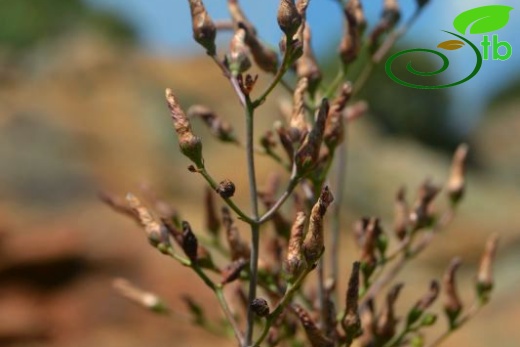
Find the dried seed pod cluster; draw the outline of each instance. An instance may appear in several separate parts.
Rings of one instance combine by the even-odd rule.
[[[239,347],[298,345],[317,347],[348,346],[375,347],[424,346],[424,330],[436,322],[435,300],[442,295],[444,314],[448,322],[447,334],[456,330],[476,312],[466,307],[454,276],[461,262],[457,258],[448,267],[441,282],[433,279],[425,294],[406,305],[399,303],[411,295],[400,294],[408,288],[395,280],[401,269],[427,247],[441,228],[451,220],[466,189],[467,145],[461,145],[455,153],[448,182],[445,186],[448,199],[444,214],[439,213],[440,187],[427,180],[419,186],[414,203],[408,204],[404,186],[395,195],[392,233],[385,233],[386,222],[377,217],[362,217],[354,225],[354,234],[359,252],[350,272],[341,273],[340,256],[341,189],[334,193],[338,202],[332,213],[326,213],[334,199],[329,183],[345,179],[341,175],[332,181],[329,170],[345,147],[346,125],[367,112],[367,102],[355,99],[363,80],[349,82],[346,77],[347,68],[358,61],[362,53],[370,55],[366,62],[371,69],[390,48],[401,13],[397,0],[384,0],[382,17],[367,36],[363,34],[367,25],[361,0],[336,1],[344,15],[346,29],[339,48],[340,71],[337,79],[330,82],[323,77],[311,47],[311,27],[306,17],[311,0],[280,0],[276,18],[283,35],[279,53],[265,45],[238,0],[227,0],[230,20],[215,25],[201,0],[188,0],[192,20],[193,36],[222,71],[237,96],[245,115],[246,137],[243,142],[238,140],[233,129],[239,127],[227,121],[208,106],[192,105],[185,114],[172,90],[166,89],[166,99],[181,151],[192,163],[187,169],[207,181],[201,219],[186,221],[170,206],[156,201],[148,207],[131,193],[125,199],[103,193],[100,198],[114,210],[131,218],[142,226],[150,243],[161,252],[190,268],[215,295],[227,322],[223,324],[210,321],[203,305],[190,295],[182,297],[193,323],[212,331],[226,331],[231,326]],[[200,118],[222,145],[229,144],[245,148],[249,181],[250,206],[242,209],[234,190],[247,191],[239,177],[216,180],[204,162],[202,140],[194,134],[191,121]],[[280,83],[290,91],[288,101],[281,110],[284,117],[260,137],[260,147],[255,147],[255,113]],[[492,267],[498,240],[492,236],[486,246],[476,278],[476,308],[489,302],[493,284]],[[163,313],[172,312],[154,295],[143,291],[119,279],[114,286],[121,295],[148,308]],[[255,154],[267,156],[277,162],[286,175],[276,173],[258,180],[268,183],[259,192],[255,169]],[[221,60],[215,44],[217,30],[232,29],[230,47]],[[240,306],[237,310],[224,292],[230,290],[236,294]],[[284,77],[291,69],[295,72],[294,84]],[[253,64],[258,68],[259,75],[246,74]],[[263,332],[255,332],[255,322],[262,322]],[[419,12],[429,1],[417,0]],[[330,229],[325,221],[331,214],[334,222]],[[408,312],[401,312],[401,307],[409,307]],[[281,183],[288,175],[288,184]],[[322,256],[330,250],[331,257]]]

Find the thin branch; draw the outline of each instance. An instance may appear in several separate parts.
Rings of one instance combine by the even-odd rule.
[[[245,214],[231,199],[226,197],[222,197],[222,198],[229,207],[238,215],[240,219],[249,224],[254,224],[255,220]],[[198,169],[197,168],[197,172],[201,174],[208,183],[212,189],[216,190],[218,186],[216,182],[207,171],[205,167],[204,168]]]
[[[246,149],[250,196],[252,215],[255,222],[251,226],[251,244],[250,267],[250,277],[247,316],[247,325],[245,342],[245,346],[249,346],[252,340],[254,327],[254,313],[251,308],[251,304],[256,297],[257,278],[259,251],[259,226],[258,219],[259,215],[258,208],[258,197],[254,157],[254,107],[248,97],[246,97],[245,118],[246,116]]]

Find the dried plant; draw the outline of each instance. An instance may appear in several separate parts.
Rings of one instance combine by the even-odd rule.
[[[101,199],[116,211],[129,216],[142,225],[151,245],[195,272],[215,295],[239,346],[362,346],[367,347],[436,346],[470,319],[489,299],[493,285],[492,266],[497,244],[496,235],[487,244],[477,276],[475,303],[468,308],[463,305],[454,275],[461,262],[457,259],[450,264],[441,283],[433,279],[428,290],[403,316],[395,306],[404,283],[394,284],[387,293],[383,292],[386,286],[393,283],[401,270],[431,243],[435,235],[451,221],[465,191],[465,164],[468,148],[462,144],[456,151],[446,191],[448,206],[440,218],[433,207],[440,195],[441,187],[427,180],[418,188],[416,201],[412,204],[407,203],[405,188],[400,188],[396,196],[393,235],[387,235],[376,217],[362,218],[354,224],[354,232],[360,252],[359,259],[353,265],[346,294],[338,294],[340,225],[346,150],[346,124],[355,120],[367,110],[366,104],[356,98],[374,66],[379,63],[399,37],[403,35],[424,8],[428,1],[417,1],[417,10],[407,22],[399,28],[400,12],[397,0],[385,1],[382,16],[370,33],[364,34],[367,26],[361,0],[337,1],[345,19],[345,34],[339,46],[340,70],[332,82],[324,83],[310,45],[311,29],[305,18],[309,0],[280,0],[276,19],[284,36],[279,44],[282,57],[263,43],[237,0],[227,0],[231,21],[214,23],[201,0],[189,0],[193,25],[193,37],[214,61],[231,84],[244,113],[246,133],[245,145],[251,202],[249,212],[234,203],[235,184],[228,179],[217,182],[204,163],[202,139],[194,134],[191,122],[201,118],[216,138],[224,143],[241,144],[230,123],[205,106],[193,105],[186,113],[172,90],[166,89],[166,99],[181,151],[191,162],[188,171],[200,175],[208,184],[205,199],[205,238],[174,212],[166,213],[149,208],[134,195],[128,194],[127,200],[104,194]],[[285,113],[287,117],[274,125],[275,131],[262,135],[259,146],[255,146],[254,115],[279,84],[291,92],[293,104]],[[280,196],[276,197],[280,178],[272,176],[267,186],[260,192],[256,181],[255,154],[267,155],[288,171],[290,178]],[[155,295],[136,288],[127,281],[118,279],[114,286],[122,295],[147,308],[162,314],[176,312]],[[228,329],[208,321],[203,308],[190,296],[184,297],[192,322],[215,333],[224,334]],[[446,331],[428,343],[424,339],[425,330],[437,321],[432,307],[438,296],[443,296],[445,316],[448,322]],[[346,81],[346,70],[366,50],[370,57],[358,79],[352,82]],[[218,30],[234,30],[227,54],[220,60],[215,42]],[[259,77],[246,74],[253,63],[261,70],[274,75],[266,89],[258,92],[255,83]],[[231,307],[223,293],[230,286],[230,292],[238,296],[245,314],[236,316],[241,307]],[[280,209],[292,195],[295,202],[291,213]],[[293,86],[283,78],[293,70],[298,80]],[[245,224],[250,230],[250,242],[245,241],[240,230]],[[262,226],[271,221],[275,232],[269,235]],[[330,187],[329,176],[336,176],[337,187]],[[309,273],[317,272],[316,283],[310,283]],[[324,233],[330,233],[331,245],[325,245]],[[375,302],[382,302],[383,307],[376,312]],[[330,254],[330,262],[325,264],[324,253]],[[261,238],[267,246],[260,254]],[[330,278],[325,277],[326,264],[330,269]],[[330,230],[323,222],[330,217]],[[316,290],[303,291],[303,284]],[[266,210],[260,211],[259,200],[264,204]],[[338,172],[330,172],[335,162]],[[284,154],[277,153],[279,144]],[[212,260],[217,253],[219,262]],[[227,244],[220,239],[224,234]]]

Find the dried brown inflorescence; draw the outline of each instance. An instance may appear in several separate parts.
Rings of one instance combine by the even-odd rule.
[[[304,229],[306,217],[304,212],[298,212],[292,227],[288,247],[287,254],[285,262],[285,271],[288,276],[289,281],[294,281],[302,272],[306,266],[306,261],[303,252],[303,245]]]
[[[216,47],[215,43],[216,35],[216,27],[207,11],[206,10],[202,1],[203,0],[188,0],[189,2],[192,22],[193,37],[195,41],[205,48],[208,55],[216,55]]]
[[[166,89],[166,98],[168,107],[170,111],[175,130],[178,136],[179,145],[182,153],[191,160],[193,161],[197,168],[203,168],[202,143],[200,138],[194,135],[188,118],[180,106],[172,90],[170,89]]]
[[[447,192],[452,203],[455,204],[459,202],[462,198],[464,194],[465,188],[465,178],[466,164],[469,147],[465,144],[461,144],[456,150],[453,159],[451,168],[451,172],[447,186]]]
[[[333,202],[333,196],[328,187],[326,185],[322,191],[318,200],[311,211],[308,231],[303,244],[304,255],[308,264],[311,265],[317,262],[324,250],[324,237],[323,232],[324,216],[328,207]]]
[[[402,284],[395,284],[395,279],[403,267],[429,245],[441,228],[451,220],[464,193],[466,182],[465,172],[468,150],[467,145],[461,145],[454,154],[450,176],[445,188],[451,203],[439,219],[432,205],[441,188],[427,180],[419,187],[416,199],[409,207],[403,187],[398,191],[394,199],[393,240],[389,239],[383,229],[385,222],[375,217],[360,218],[355,224],[354,233],[360,252],[358,261],[353,263],[342,312],[335,312],[343,303],[337,292],[341,286],[338,245],[343,211],[339,203],[334,210],[331,237],[331,258],[321,259],[325,250],[325,213],[334,199],[328,183],[343,180],[343,162],[346,146],[346,125],[368,112],[368,103],[357,98],[370,72],[407,28],[408,24],[393,32],[401,14],[397,0],[384,0],[382,17],[367,37],[363,37],[366,23],[361,0],[347,0],[337,3],[344,12],[346,30],[340,44],[340,68],[335,79],[325,83],[311,47],[311,28],[307,19],[310,0],[280,0],[277,15],[278,24],[284,33],[279,53],[265,45],[238,0],[227,0],[230,19],[213,23],[201,0],[189,0],[194,38],[206,50],[231,85],[244,112],[246,129],[244,142],[238,140],[231,124],[207,107],[199,105],[190,106],[186,115],[172,90],[166,88],[166,99],[181,151],[191,162],[187,170],[200,176],[209,184],[204,196],[205,228],[210,237],[196,236],[188,221],[183,221],[172,207],[150,194],[146,195],[149,208],[129,193],[126,203],[116,196],[105,194],[100,198],[115,211],[130,216],[142,225],[151,244],[161,252],[191,269],[216,296],[228,324],[208,320],[202,306],[188,295],[184,299],[194,324],[215,331],[224,331],[230,326],[240,347],[302,344],[303,331],[308,340],[305,344],[313,347],[352,346],[368,347],[383,346],[424,345],[424,328],[435,323],[437,316],[430,310],[441,289],[434,279],[425,293],[401,319],[395,312]],[[249,177],[250,209],[244,209],[237,203],[242,199],[233,199],[236,185],[228,179],[217,180],[204,164],[201,139],[195,135],[189,122],[200,117],[215,138],[246,151]],[[489,240],[482,258],[476,281],[478,301],[464,312],[455,281],[455,273],[460,261],[453,260],[443,277],[444,309],[450,325],[438,342],[461,326],[488,301],[493,284],[492,265],[498,241],[495,235]],[[292,95],[280,112],[285,117],[260,135],[260,147],[255,146],[257,109],[261,107],[278,85],[283,85]],[[163,303],[154,295],[119,280],[115,286],[126,298],[159,312],[168,312]],[[271,174],[260,191],[256,183],[255,162],[257,154],[276,161],[287,174]],[[230,46],[223,59],[217,55],[215,41],[217,28],[231,31]],[[356,62],[366,46],[368,54],[356,81],[347,82],[347,69]],[[251,242],[246,242],[233,219],[232,213],[251,230]],[[236,294],[242,312],[238,313],[224,293],[224,289]],[[222,215],[218,215],[214,193],[221,197]],[[260,73],[246,73],[254,62]],[[258,320],[263,324],[263,332],[254,331]],[[429,0],[417,0],[419,11]],[[226,245],[221,240],[220,229],[225,231]],[[337,162],[337,175],[328,175]],[[342,187],[336,195],[341,203]],[[294,79],[286,78],[291,69]],[[420,13],[415,12],[409,23]],[[280,147],[287,154],[278,153]]]

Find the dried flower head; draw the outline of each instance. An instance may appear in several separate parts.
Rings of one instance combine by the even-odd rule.
[[[400,283],[393,286],[387,295],[385,305],[381,314],[378,319],[376,331],[377,334],[382,340],[387,341],[392,338],[395,334],[395,328],[398,321],[395,314],[395,304],[398,298],[400,292],[404,284]]]
[[[465,189],[465,174],[466,162],[468,151],[468,145],[464,144],[459,145],[454,154],[451,168],[451,172],[447,186],[447,192],[449,197],[453,204],[455,204],[459,202],[463,196]]]
[[[152,311],[159,313],[168,313],[169,310],[163,301],[156,295],[152,293],[143,290],[137,287],[127,280],[122,278],[117,278],[113,280],[113,287],[117,292],[118,294],[131,301]]]
[[[235,186],[233,182],[227,179],[221,181],[218,186],[217,185],[216,192],[223,198],[229,198],[233,196],[235,192]]]
[[[293,35],[296,33],[302,22],[302,18],[295,5],[294,0],[281,0],[278,8],[277,19],[279,26],[286,36],[287,37],[292,39]]]
[[[235,32],[231,41],[230,46],[230,52],[226,56],[226,64],[231,72],[232,75],[236,77],[246,71],[251,67],[251,63],[249,59],[249,51],[247,46],[245,43],[246,35],[246,31],[242,28],[238,28]]]
[[[358,56],[361,49],[361,40],[363,31],[366,25],[366,22],[360,0],[351,0],[344,4],[344,13],[346,21],[346,26],[344,35],[340,43],[339,51],[342,62],[346,65],[350,64],[355,61]]]
[[[213,111],[207,107],[202,105],[193,105],[188,109],[187,114],[189,118],[201,118],[208,127],[213,135],[223,142],[237,142],[236,136],[235,136],[233,128],[230,123],[226,121],[220,117]]]
[[[334,347],[334,342],[323,334],[323,333],[318,327],[307,311],[300,306],[295,304],[293,307],[296,314],[300,320],[310,344],[310,346],[315,347]]]
[[[462,310],[463,306],[459,296],[455,279],[456,272],[461,264],[461,260],[458,258],[453,258],[443,277],[443,286],[445,295],[444,310],[448,318],[450,325],[450,327],[454,327],[457,318]]]
[[[309,25],[305,20],[300,28],[301,34],[299,39],[303,44],[303,52],[301,57],[295,62],[296,72],[299,79],[306,78],[308,82],[308,90],[311,95],[314,95],[317,88],[322,78],[322,74],[312,49],[311,40],[311,30]]]
[[[483,303],[488,302],[490,294],[493,287],[493,273],[492,269],[498,243],[498,234],[493,234],[487,241],[485,248],[480,261],[479,268],[477,275],[477,281],[476,285],[479,298]]]
[[[168,233],[164,227],[158,222],[154,218],[149,210],[143,205],[139,199],[132,194],[128,193],[126,198],[128,203],[130,207],[138,217],[141,224],[144,228],[149,241],[154,247],[158,247],[162,245],[166,246],[169,245]]]
[[[321,145],[323,140],[323,135],[327,118],[329,111],[329,104],[327,99],[323,99],[319,108],[315,123],[313,128],[307,135],[295,155],[295,161],[297,172],[301,175],[307,174],[317,163],[320,152]]]
[[[215,44],[216,34],[216,29],[215,25],[212,20],[205,8],[202,0],[188,0],[189,2],[192,21],[193,37],[197,43],[198,43],[206,49],[208,55],[212,56],[216,54],[216,48]]]
[[[291,233],[289,241],[287,255],[284,266],[289,282],[294,281],[302,272],[306,265],[305,259],[303,253],[303,238],[305,221],[306,217],[304,212],[297,212],[296,217],[291,229]]]
[[[346,105],[352,95],[353,90],[351,83],[344,83],[342,86],[339,94],[330,105],[329,112],[324,133],[324,142],[330,150],[334,150],[343,140],[344,136],[344,121],[343,112]]]
[[[418,196],[413,209],[410,215],[410,221],[414,229],[416,230],[430,224],[433,218],[431,210],[432,206],[431,207],[432,202],[439,192],[440,188],[432,183],[430,180],[425,180],[419,188],[418,192]]]
[[[370,35],[369,42],[370,47],[373,49],[377,46],[383,34],[388,31],[394,28],[400,19],[400,8],[397,0],[384,0],[383,11],[380,20],[373,30]]]
[[[293,100],[293,108],[289,124],[289,134],[293,143],[298,144],[302,141],[309,131],[310,125],[306,122],[305,105],[305,94],[307,90],[308,86],[308,82],[307,78],[300,78],[298,82],[294,91]]]
[[[190,224],[186,221],[182,221],[182,248],[187,257],[192,261],[195,262],[197,261],[198,241],[195,235],[192,230]]]
[[[178,138],[180,148],[182,153],[196,164],[197,168],[203,168],[202,145],[200,138],[194,135],[189,121],[183,110],[181,108],[172,90],[168,88],[166,91],[166,98],[167,102]]]
[[[234,281],[239,278],[241,271],[244,270],[248,263],[248,261],[242,258],[239,258],[227,266],[222,272],[222,282],[220,283],[225,284],[230,283]]]
[[[326,185],[322,191],[318,200],[311,211],[309,226],[309,229],[303,244],[304,254],[308,264],[311,265],[318,261],[324,249],[323,218],[329,205],[333,202],[333,196],[328,187]]]
[[[354,262],[353,264],[346,294],[346,302],[345,315],[341,323],[343,328],[345,331],[345,337],[348,345],[357,337],[361,335],[362,331],[361,319],[359,313],[358,305],[359,297],[359,278],[360,262]]]
[[[269,306],[266,300],[262,298],[255,298],[251,303],[251,309],[257,316],[261,317],[265,317],[269,315],[270,311]]]
[[[245,39],[245,43],[249,48],[251,54],[257,66],[261,69],[266,72],[272,73],[276,73],[278,66],[278,56],[276,52],[272,49],[263,44],[257,36],[251,30],[246,24],[240,22],[238,27],[244,29],[246,34]]]

